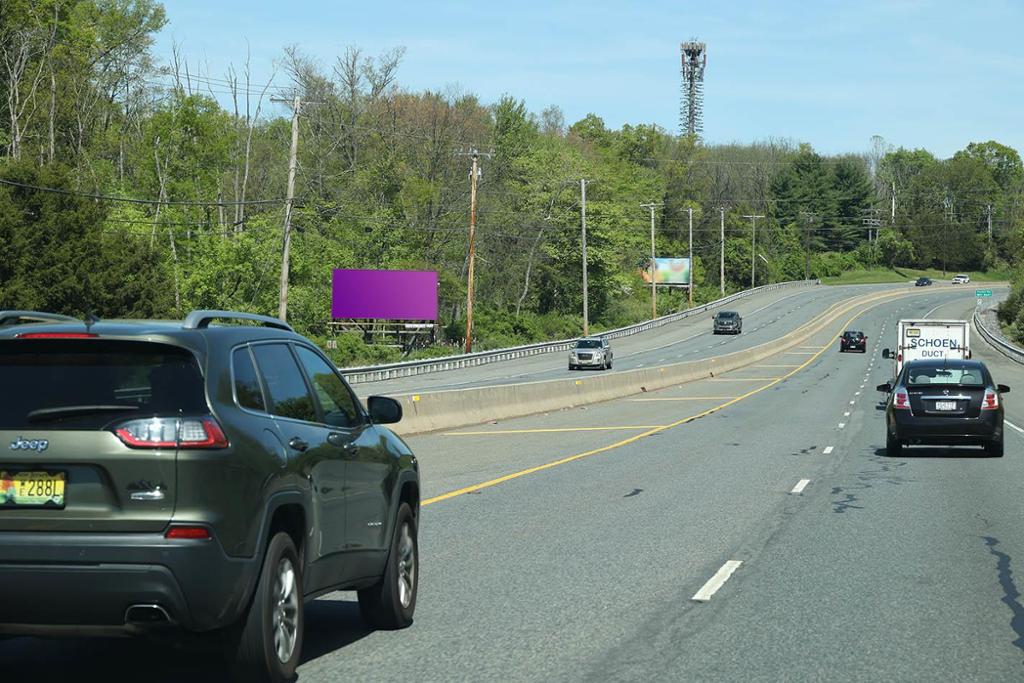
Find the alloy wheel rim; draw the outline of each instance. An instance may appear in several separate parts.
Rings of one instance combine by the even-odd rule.
[[[296,578],[294,566],[289,558],[281,558],[277,567],[272,595],[273,605],[272,624],[276,654],[281,663],[287,663],[293,656],[297,640],[298,628],[299,598],[296,583]]]
[[[412,603],[415,587],[416,572],[415,555],[415,546],[409,524],[405,522],[401,529],[398,548],[398,558],[397,585],[400,602],[403,608],[408,608]]]

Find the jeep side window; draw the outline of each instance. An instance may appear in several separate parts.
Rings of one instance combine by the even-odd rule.
[[[286,344],[257,344],[252,349],[269,394],[270,412],[278,416],[309,422],[319,422],[313,398],[294,357]]]
[[[329,425],[344,428],[355,426],[359,423],[359,412],[351,393],[336,373],[318,354],[303,346],[296,345],[295,349],[302,365],[310,379],[324,414],[324,422]]]
[[[232,355],[235,392],[238,403],[241,407],[263,412],[266,410],[264,397],[257,373],[248,348],[244,347],[235,350]]]

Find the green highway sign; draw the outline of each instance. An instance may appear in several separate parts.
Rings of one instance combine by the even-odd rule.
[[[993,292],[989,289],[976,289],[976,297],[980,298],[987,297],[993,297]]]

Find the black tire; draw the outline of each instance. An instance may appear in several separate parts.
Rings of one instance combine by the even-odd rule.
[[[578,367],[570,364],[568,367],[568,370],[571,371],[575,371],[577,368]]]
[[[608,362],[608,369],[611,370],[613,366],[611,358]]]
[[[408,504],[403,502],[399,508],[386,567],[381,580],[369,588],[357,591],[361,616],[373,628],[391,630],[405,628],[412,624],[416,603],[418,580],[418,548],[416,520]]]
[[[887,434],[886,445],[886,454],[890,457],[900,457],[902,454],[902,445],[899,440],[892,437],[891,435]]]
[[[1002,439],[990,442],[985,445],[985,450],[988,455],[992,457],[1004,457],[1004,443]]]
[[[230,633],[224,650],[234,679],[248,683],[282,683],[293,680],[301,654],[304,625],[303,599],[301,566],[295,546],[290,536],[284,532],[278,532],[270,539],[254,596],[246,614]],[[279,653],[275,620],[289,613],[294,624],[289,656],[285,662]],[[291,569],[291,591],[286,586],[289,565]],[[289,647],[287,640],[282,638],[281,649],[286,652]],[[286,597],[286,604],[279,605],[281,597]]]

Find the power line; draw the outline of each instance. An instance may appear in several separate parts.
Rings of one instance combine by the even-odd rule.
[[[165,200],[141,199],[97,194],[57,188],[41,186],[4,179],[0,179],[0,185],[4,185],[37,191],[72,196],[76,196],[96,200],[134,204],[176,206],[225,206],[248,205],[267,205],[284,203],[284,199],[234,201],[220,200]]]

